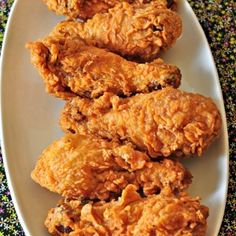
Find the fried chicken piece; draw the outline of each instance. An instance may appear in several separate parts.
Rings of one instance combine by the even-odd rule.
[[[163,192],[167,194],[171,192],[177,193],[187,189],[191,182],[191,175],[179,162],[166,159],[160,162],[151,162],[146,154],[136,150],[130,144],[120,145],[117,142],[104,140],[95,137],[76,135],[68,135],[51,144],[41,155],[31,175],[34,181],[54,192],[61,194],[66,197],[79,197],[91,199],[98,199],[105,200],[120,194],[121,190],[131,183],[133,184],[146,195],[150,195],[156,193]]]
[[[148,236],[152,235],[165,236],[205,236],[207,226],[208,208],[200,204],[198,197],[192,199],[185,193],[177,197],[173,195],[153,195],[146,198],[141,198],[135,190],[135,186],[129,185],[123,190],[121,198],[117,201],[112,201],[108,203],[102,202],[94,203],[90,202],[86,204],[76,199],[65,199],[59,202],[57,206],[49,211],[45,223],[48,230],[52,235],[85,236],[92,236],[96,235],[105,236]]]
[[[182,154],[186,155],[197,154],[200,156],[219,133],[221,126],[221,116],[216,106],[211,99],[197,94],[184,92],[170,87],[147,94],[141,94],[128,98],[120,98],[108,93],[98,99],[93,101],[86,99],[74,98],[67,102],[62,114],[60,122],[63,130],[83,134],[94,134],[111,139],[117,138],[119,140],[127,141],[131,142],[137,146],[139,150],[147,151],[151,157],[165,156],[166,157],[174,154],[178,156]]]
[[[181,78],[180,70],[176,66],[166,64],[160,59],[155,59],[152,63],[140,64],[126,60],[119,56],[108,51],[87,45],[80,38],[72,39],[56,38],[51,36],[41,41],[32,42],[27,45],[31,52],[31,60],[34,66],[37,67],[46,85],[46,90],[58,97],[65,99],[78,95],[82,97],[86,97],[93,98],[101,96],[105,92],[112,92],[116,94],[128,96],[135,93],[146,92],[163,88],[168,86],[179,87]]]
[[[131,59],[135,59],[141,61],[149,61],[157,57],[160,50],[170,48],[181,34],[182,30],[182,24],[180,16],[175,12],[165,8],[161,8],[156,4],[143,4],[139,6],[135,6],[124,2],[118,4],[107,13],[101,14],[97,14],[90,20],[86,22],[66,21],[60,23],[56,26],[51,35],[56,38],[74,37],[73,38],[79,37],[85,40],[87,44],[99,47],[100,48],[106,48],[111,51]]]
[[[60,15],[64,15],[69,17],[70,18],[79,18],[85,20],[93,17],[95,14],[100,13],[104,13],[106,12],[117,4],[121,2],[125,2],[139,4],[145,3],[151,1],[150,0],[61,0],[60,1],[56,0],[43,0],[47,5],[49,9],[55,12]],[[175,8],[176,6],[176,1],[162,0],[151,0],[152,1],[155,1],[161,6],[169,8]]]

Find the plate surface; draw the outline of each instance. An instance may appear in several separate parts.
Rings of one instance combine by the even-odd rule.
[[[55,206],[58,196],[33,183],[30,177],[30,172],[34,167],[37,157],[46,146],[62,135],[58,123],[59,115],[63,102],[45,93],[43,83],[37,72],[30,63],[29,53],[25,48],[25,43],[43,37],[49,33],[56,23],[63,19],[49,12],[42,1],[19,0],[14,3],[7,29],[2,53],[1,74],[1,116],[2,130],[1,137],[4,162],[9,185],[18,215],[26,235],[37,236],[48,235],[43,223],[49,208]],[[207,151],[202,158],[195,158],[185,161],[186,166],[190,169],[194,177],[193,183],[189,191],[192,196],[202,196],[202,202],[210,208],[210,216],[208,220],[209,227],[206,236],[217,236],[223,216],[227,192],[228,174],[228,140],[225,114],[221,90],[214,62],[205,36],[189,4],[184,0],[179,0],[179,11],[183,20],[183,34],[171,50],[162,55],[166,61],[178,65],[183,75],[181,89],[191,92],[196,92],[213,98],[222,115],[223,125],[221,136]]]

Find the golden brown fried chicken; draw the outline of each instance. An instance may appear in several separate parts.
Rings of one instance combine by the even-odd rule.
[[[167,194],[171,192],[176,193],[187,189],[191,182],[191,175],[181,164],[176,161],[169,160],[165,160],[161,162],[151,162],[146,154],[136,150],[129,144],[123,145],[119,145],[119,143],[89,136],[73,135],[68,135],[51,144],[41,155],[31,175],[34,181],[54,192],[61,194],[67,197],[79,197],[93,199],[99,199],[104,200],[120,194],[121,190],[131,183],[133,184],[146,195],[150,195],[156,193],[163,192]]]
[[[155,195],[145,198],[141,198],[135,190],[135,186],[129,185],[123,190],[122,197],[117,201],[112,201],[108,203],[102,202],[94,203],[90,202],[86,204],[78,200],[72,199],[63,200],[54,208],[49,211],[45,224],[49,231],[52,235],[85,236],[134,236],[149,236],[153,235],[164,236],[204,236],[206,232],[208,212],[208,208],[200,204],[199,198],[191,198],[185,193],[177,197],[173,195]]]
[[[31,61],[38,69],[45,82],[47,91],[58,97],[65,99],[77,95],[92,98],[100,96],[105,92],[112,92],[116,94],[128,96],[134,93],[146,92],[163,88],[168,86],[179,87],[181,78],[180,70],[175,65],[167,65],[160,59],[155,59],[152,63],[140,64],[134,62],[128,61],[117,55],[102,49],[86,45],[80,38],[70,39],[65,39],[53,37],[47,37],[46,39],[26,45],[31,51]]]
[[[43,0],[47,5],[49,9],[55,12],[60,15],[65,15],[69,17],[70,18],[80,18],[85,20],[91,18],[97,13],[102,13],[106,12],[117,4],[121,2],[127,2],[131,3],[140,4],[148,2],[150,2],[150,0],[59,0],[61,1],[55,0]],[[163,0],[152,0],[153,2],[155,1],[161,6],[170,8],[171,7],[175,7],[176,3],[176,1]]]
[[[146,94],[141,94],[128,98],[120,98],[108,93],[96,100],[92,101],[88,99],[73,98],[68,102],[63,111],[60,123],[64,131],[76,132],[82,134],[94,134],[111,139],[116,138],[120,140],[132,142],[141,150],[147,151],[149,155],[153,157],[160,156],[169,156],[173,154],[177,155],[186,154],[184,155],[197,154],[200,156],[219,133],[221,126],[221,116],[216,106],[211,99],[197,94],[184,92],[170,87],[161,90]]]
[[[99,47],[100,48],[104,48],[131,59],[137,59],[141,61],[149,61],[157,57],[160,50],[170,48],[181,34],[182,30],[182,24],[180,16],[175,12],[165,8],[161,8],[156,4],[143,4],[139,6],[135,6],[124,2],[118,4],[107,13],[101,14],[97,14],[90,20],[84,23],[73,21],[67,21],[59,23],[51,34],[55,38],[59,37],[64,38],[68,37],[73,38],[79,37],[86,41],[87,44]]]

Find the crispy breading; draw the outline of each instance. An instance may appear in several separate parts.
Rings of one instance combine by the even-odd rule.
[[[131,183],[133,184],[146,195],[162,192],[166,194],[170,193],[177,193],[187,189],[191,182],[192,175],[177,161],[167,160],[167,159],[160,162],[151,162],[146,154],[136,150],[130,144],[122,145],[114,141],[109,141],[94,137],[77,135],[67,135],[57,141],[53,142],[48,148],[44,150],[37,163],[31,175],[34,181],[54,192],[56,192],[66,197],[75,197],[104,200],[120,194],[121,190]]]
[[[208,208],[200,204],[199,198],[191,198],[185,193],[177,197],[173,195],[155,195],[145,198],[141,198],[135,190],[135,186],[129,185],[123,190],[122,197],[117,201],[112,201],[108,203],[102,202],[93,203],[91,202],[85,204],[79,200],[67,199],[60,201],[57,206],[49,211],[45,223],[48,230],[52,235],[85,236],[134,236],[149,236],[153,235],[164,236],[204,236],[206,232],[208,212]]]
[[[93,98],[101,96],[105,92],[112,92],[118,95],[122,95],[128,96],[135,93],[146,92],[163,88],[168,86],[179,87],[181,78],[180,70],[176,66],[165,64],[161,59],[157,59],[150,63],[140,64],[134,62],[128,61],[121,57],[115,54],[99,48],[88,46],[79,38],[60,38],[49,36],[43,40],[27,44],[31,52],[31,60],[34,66],[36,66],[44,80],[48,92],[58,97],[65,99],[78,95],[82,97],[86,97]]]
[[[124,2],[118,4],[107,13],[101,14],[97,14],[91,19],[84,23],[75,21],[65,21],[58,24],[51,34],[54,38],[79,37],[86,41],[90,45],[96,46],[100,48],[104,48],[130,59],[134,59],[142,61],[149,61],[156,58],[161,49],[168,49],[173,45],[181,34],[182,30],[182,24],[180,16],[175,12],[165,8],[161,8],[156,4],[143,4],[139,6],[135,6]]]
[[[87,99],[74,98],[67,102],[62,114],[60,122],[63,130],[83,134],[94,134],[111,139],[116,138],[120,140],[132,142],[141,150],[147,151],[150,156],[155,157],[159,156],[182,155],[198,154],[200,156],[219,133],[221,126],[221,116],[214,102],[209,98],[197,94],[189,93],[168,87],[161,90],[146,94],[138,94],[135,96],[127,98],[120,98],[108,93],[94,101]]]
[[[146,2],[150,2],[150,0],[59,0],[61,1],[55,0],[43,0],[47,5],[49,9],[55,12],[60,15],[64,15],[70,18],[78,18],[86,20],[87,19],[91,18],[97,13],[102,13],[106,12],[117,4],[121,2],[127,2],[137,4],[141,4]],[[160,5],[164,7],[173,8],[177,7],[176,6],[176,1],[162,0],[153,0],[151,1],[155,1]]]

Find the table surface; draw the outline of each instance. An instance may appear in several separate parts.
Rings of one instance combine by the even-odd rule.
[[[236,122],[236,63],[235,59],[236,51],[236,19],[235,15],[236,11],[236,4],[234,0],[189,0],[189,1],[203,28],[206,35],[212,51],[218,71],[226,109],[230,148],[230,175],[226,208],[223,221],[219,235],[222,236],[236,236],[236,128],[235,130]],[[1,155],[0,152],[0,236],[24,235],[13,206],[10,193],[8,187]],[[0,0],[0,46],[1,46],[9,11],[14,0]]]

